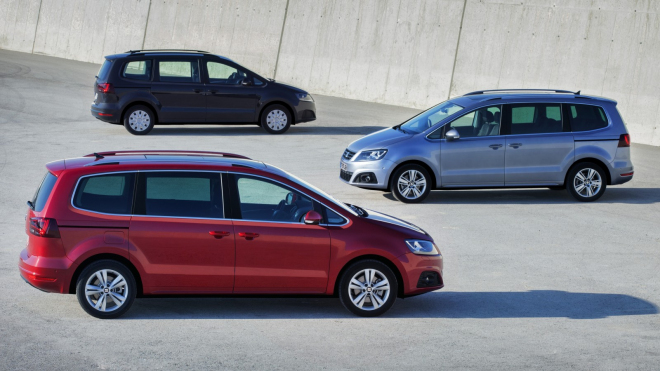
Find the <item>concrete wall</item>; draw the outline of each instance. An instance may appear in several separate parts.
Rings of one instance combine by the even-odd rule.
[[[575,90],[616,99],[635,142],[660,146],[660,70],[656,66],[660,57],[660,0],[244,0],[0,0],[0,48],[30,52],[99,63],[104,55],[140,48],[182,48],[208,50],[232,58],[263,75],[294,84],[317,93],[419,108],[425,108],[448,98],[474,90],[494,88],[555,88]]]

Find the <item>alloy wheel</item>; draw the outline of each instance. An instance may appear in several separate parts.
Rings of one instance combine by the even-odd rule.
[[[397,186],[400,194],[407,199],[416,199],[423,195],[426,189],[427,185],[426,179],[424,175],[420,171],[411,169],[406,171],[401,174],[398,180]]]
[[[592,197],[596,195],[600,192],[602,185],[602,180],[599,172],[591,168],[584,168],[576,173],[573,183],[574,188],[577,194],[583,197]]]
[[[129,288],[124,277],[116,271],[108,269],[102,269],[89,276],[85,286],[85,296],[89,304],[96,310],[103,312],[111,312],[117,310],[123,305],[127,298]]]
[[[378,309],[387,302],[390,294],[390,283],[383,273],[375,269],[365,269],[358,272],[352,277],[348,286],[348,292],[351,302],[357,307],[363,310],[370,311]]]
[[[134,110],[130,115],[128,121],[129,125],[133,130],[137,132],[141,132],[149,128],[150,124],[150,117],[148,113],[142,110]]]

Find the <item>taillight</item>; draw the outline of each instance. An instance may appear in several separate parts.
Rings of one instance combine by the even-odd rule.
[[[34,235],[42,237],[53,238],[60,238],[59,228],[55,219],[49,218],[36,217],[32,217],[30,220],[30,226],[29,231]]]
[[[622,134],[619,139],[618,146],[619,147],[630,147],[631,142],[629,134]]]
[[[97,87],[100,92],[103,93],[107,94],[108,93],[113,93],[114,91],[112,84],[108,83],[99,83],[98,85],[97,83]]]

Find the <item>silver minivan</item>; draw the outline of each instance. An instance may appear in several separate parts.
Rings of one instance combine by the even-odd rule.
[[[340,178],[348,184],[363,188],[391,191],[395,198],[406,203],[420,202],[426,198],[432,189],[457,189],[513,187],[546,187],[552,189],[567,189],[578,201],[595,201],[603,195],[607,186],[625,183],[633,178],[633,167],[630,154],[630,136],[613,100],[561,90],[524,90],[489,90],[473,92],[441,103],[396,126],[376,132],[351,143],[342,155],[340,162]]]

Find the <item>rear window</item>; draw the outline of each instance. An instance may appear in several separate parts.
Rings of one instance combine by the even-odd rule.
[[[112,63],[110,60],[105,60],[100,69],[97,75],[97,79],[100,81],[107,81],[108,75],[109,74]]]
[[[122,73],[122,76],[129,79],[138,80],[142,80],[147,81],[151,79],[151,72],[152,60],[143,60],[141,61],[133,61],[126,63],[126,64]]]
[[[32,200],[32,204],[34,205],[34,211],[38,212],[42,211],[56,182],[58,178],[49,172],[48,172],[43,179],[41,185],[37,190]]]
[[[121,174],[110,174],[86,177],[80,180],[74,196],[73,205],[79,209],[110,214],[131,214],[135,173],[123,173]]]
[[[569,104],[570,119],[571,123],[571,128],[573,132],[588,131],[603,128],[608,125],[608,121],[603,109],[601,107],[588,105],[574,104]]]

